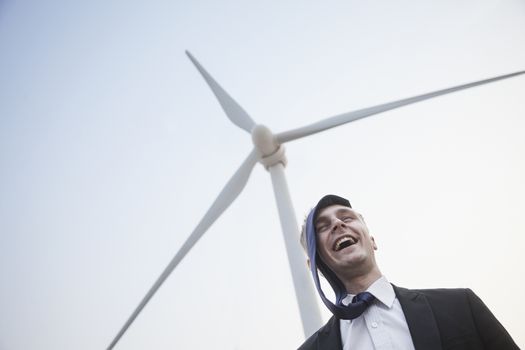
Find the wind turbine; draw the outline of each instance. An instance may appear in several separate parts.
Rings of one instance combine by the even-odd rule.
[[[314,333],[322,324],[316,293],[308,270],[304,265],[305,257],[299,242],[299,231],[284,171],[287,162],[283,144],[295,140],[363,118],[442,95],[517,76],[525,73],[521,71],[448,88],[333,116],[312,124],[280,133],[274,134],[266,126],[256,123],[240,105],[228,94],[190,53],[185,52],[210,87],[230,121],[251,135],[254,146],[244,161],[227,183],[196,227],[132,313],[108,347],[112,349],[175,268],[207,230],[238,196],[246,185],[252,170],[258,161],[269,171],[271,177],[296,295],[299,306],[303,330],[306,337]]]

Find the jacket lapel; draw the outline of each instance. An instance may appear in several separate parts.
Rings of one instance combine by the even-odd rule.
[[[341,339],[339,319],[334,316],[332,317],[323,328],[319,331],[317,341],[317,350],[342,350],[342,346]]]
[[[414,346],[416,350],[441,350],[441,341],[439,331],[431,308],[426,297],[422,294],[415,291],[395,286],[393,286],[396,295],[402,307],[410,332]]]

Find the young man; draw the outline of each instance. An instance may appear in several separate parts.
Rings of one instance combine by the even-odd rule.
[[[335,195],[326,195],[308,215],[301,234],[301,243],[307,249],[311,271],[318,291],[323,302],[334,315],[327,324],[309,338],[299,349],[304,350],[398,349],[403,350],[473,349],[502,350],[519,349],[505,329],[476,295],[469,289],[442,289],[410,290],[392,285],[382,276],[375,259],[376,244],[360,214],[353,210],[348,200]],[[336,297],[335,304],[326,298],[320,286],[318,269],[334,289]]]

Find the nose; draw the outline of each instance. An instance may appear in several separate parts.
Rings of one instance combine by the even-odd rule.
[[[346,228],[346,225],[344,221],[337,219],[336,219],[333,224],[332,226],[331,233],[335,234],[336,233],[339,231],[340,231],[345,228]]]

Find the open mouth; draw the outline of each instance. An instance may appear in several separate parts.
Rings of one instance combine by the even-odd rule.
[[[339,251],[348,247],[358,242],[357,241],[357,240],[350,236],[344,236],[340,238],[334,243],[333,249],[336,251]]]

